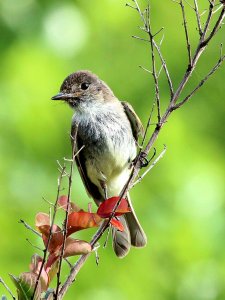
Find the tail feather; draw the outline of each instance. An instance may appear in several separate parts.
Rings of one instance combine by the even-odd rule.
[[[121,223],[122,223],[124,227],[124,231],[122,231],[122,232],[114,228],[112,228],[113,246],[114,251],[116,255],[120,258],[122,258],[127,255],[130,249],[131,245],[131,241],[129,227],[128,229],[127,223],[124,217],[125,216],[122,216],[118,218]]]
[[[131,245],[135,247],[144,247],[147,243],[147,238],[134,212],[130,212],[132,213],[127,213],[125,217],[129,229],[131,241]]]
[[[136,215],[130,198],[129,193],[127,194],[127,198],[131,212],[125,215],[127,223],[130,233],[131,238],[131,242],[132,246],[137,247],[144,247],[147,243],[147,238],[144,231],[141,226]]]
[[[122,223],[124,227],[124,231],[122,232],[119,231],[114,228],[113,229],[113,247],[115,252],[118,257],[122,258],[127,255],[130,249],[131,245],[135,247],[144,247],[147,243],[147,238],[137,218],[130,199],[129,194],[127,197],[131,211],[131,212],[124,215],[119,218],[120,222]]]

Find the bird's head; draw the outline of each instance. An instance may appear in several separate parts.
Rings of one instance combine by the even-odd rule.
[[[60,92],[56,95],[51,98],[53,100],[62,100],[68,103],[72,108],[77,109],[83,109],[87,107],[91,108],[92,106],[110,101],[114,98],[113,93],[109,87],[94,74],[89,71],[78,71],[73,73],[66,78],[61,85]]]

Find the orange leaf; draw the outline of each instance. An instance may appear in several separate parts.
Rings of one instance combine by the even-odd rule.
[[[38,228],[43,225],[49,225],[50,227],[50,218],[48,214],[40,212],[41,213],[37,213],[35,219],[35,226]]]
[[[63,195],[59,197],[58,202],[59,208],[63,208],[61,209],[66,210],[68,201],[68,196],[64,195]],[[71,202],[70,201],[68,208],[69,213],[74,211],[77,212],[82,211],[75,203]]]
[[[108,199],[107,199],[101,203],[97,211],[97,213],[100,217],[105,218],[109,218],[114,210],[115,206],[116,206],[118,201],[119,201],[120,197],[112,197]],[[120,203],[115,212],[115,216],[119,216],[123,214],[131,211],[127,200],[123,198],[122,198]]]
[[[92,247],[91,246],[88,242],[81,240],[79,240],[71,238],[67,238],[65,247],[64,258],[67,257],[77,255],[90,253],[92,251]]]
[[[78,212],[72,212],[68,217],[68,221],[67,236],[77,231],[82,230],[88,228],[94,227],[98,227],[102,219],[101,218],[98,214],[94,213],[84,212],[85,211],[82,211]]]
[[[50,241],[48,248],[48,252],[52,253],[56,253],[58,249],[62,246],[63,242],[63,234],[61,230],[61,228],[54,224],[52,228],[51,240]],[[43,233],[44,232],[43,227],[45,226],[42,226],[42,236],[45,246],[47,246],[48,239],[50,230],[50,226],[47,228],[44,229],[47,230],[47,232]]]
[[[124,227],[122,223],[118,220],[115,218],[113,218],[110,222],[112,226],[116,228],[120,231],[124,231]]]

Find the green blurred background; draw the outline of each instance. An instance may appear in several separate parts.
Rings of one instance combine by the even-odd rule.
[[[0,17],[1,38],[0,47],[0,89],[1,107],[0,111],[1,199],[0,219],[1,225],[0,274],[12,289],[8,273],[17,275],[28,270],[31,255],[38,251],[24,240],[28,237],[35,245],[42,246],[39,240],[17,222],[22,218],[33,226],[35,214],[40,211],[48,212],[48,206],[42,197],[54,202],[56,194],[58,172],[56,161],[70,156],[70,146],[69,135],[72,112],[67,105],[50,101],[51,96],[57,93],[63,79],[69,74],[80,69],[92,70],[108,83],[118,97],[131,103],[145,124],[154,98],[154,86],[149,74],[138,68],[138,64],[150,68],[150,57],[148,44],[132,39],[131,35],[139,35],[140,18],[135,11],[124,6],[126,1],[112,0],[54,0],[0,0]],[[158,153],[167,145],[166,155],[141,184],[136,186],[131,193],[138,216],[148,236],[148,245],[143,249],[133,249],[125,259],[119,260],[114,256],[110,242],[106,249],[99,249],[100,264],[97,268],[93,254],[79,274],[76,281],[70,289],[65,299],[120,300],[126,299],[181,300],[204,300],[225,299],[225,220],[224,179],[224,130],[222,124],[224,120],[224,90],[225,67],[223,66],[185,107],[174,113],[162,131],[157,142]],[[186,49],[179,6],[171,1],[152,0],[152,25],[155,32],[163,25],[165,37],[162,49],[176,87],[186,67]],[[219,57],[219,43],[225,41],[224,28],[212,42],[193,75],[190,86],[197,84]],[[83,208],[87,208],[88,199],[76,170],[74,178],[73,197]],[[193,11],[187,6],[192,44],[196,44],[198,35]],[[168,103],[168,90],[165,79],[162,75],[161,92],[163,107]],[[89,239],[95,230],[78,233],[77,237]],[[201,10],[208,6],[208,1],[204,0],[198,2]],[[69,269],[65,265],[62,280],[66,278]],[[0,285],[0,295],[7,293]]]

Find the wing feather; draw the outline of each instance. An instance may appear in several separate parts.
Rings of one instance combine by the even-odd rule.
[[[85,145],[83,143],[81,138],[79,134],[79,126],[75,123],[73,123],[71,129],[71,140],[72,144],[74,142],[72,136],[76,139],[75,143],[76,147],[76,152],[84,145],[84,149],[81,150],[77,156],[76,154],[75,160],[77,167],[86,190],[88,195],[93,198],[97,205],[104,200],[102,196],[99,191],[98,187],[89,180],[85,164],[85,157],[84,153],[85,149]],[[77,133],[74,132],[77,130]]]
[[[141,121],[137,115],[133,108],[128,102],[122,101],[121,102],[121,103],[123,106],[125,112],[130,122],[135,140],[138,141],[138,137],[139,135],[143,136],[144,132],[144,129]]]

